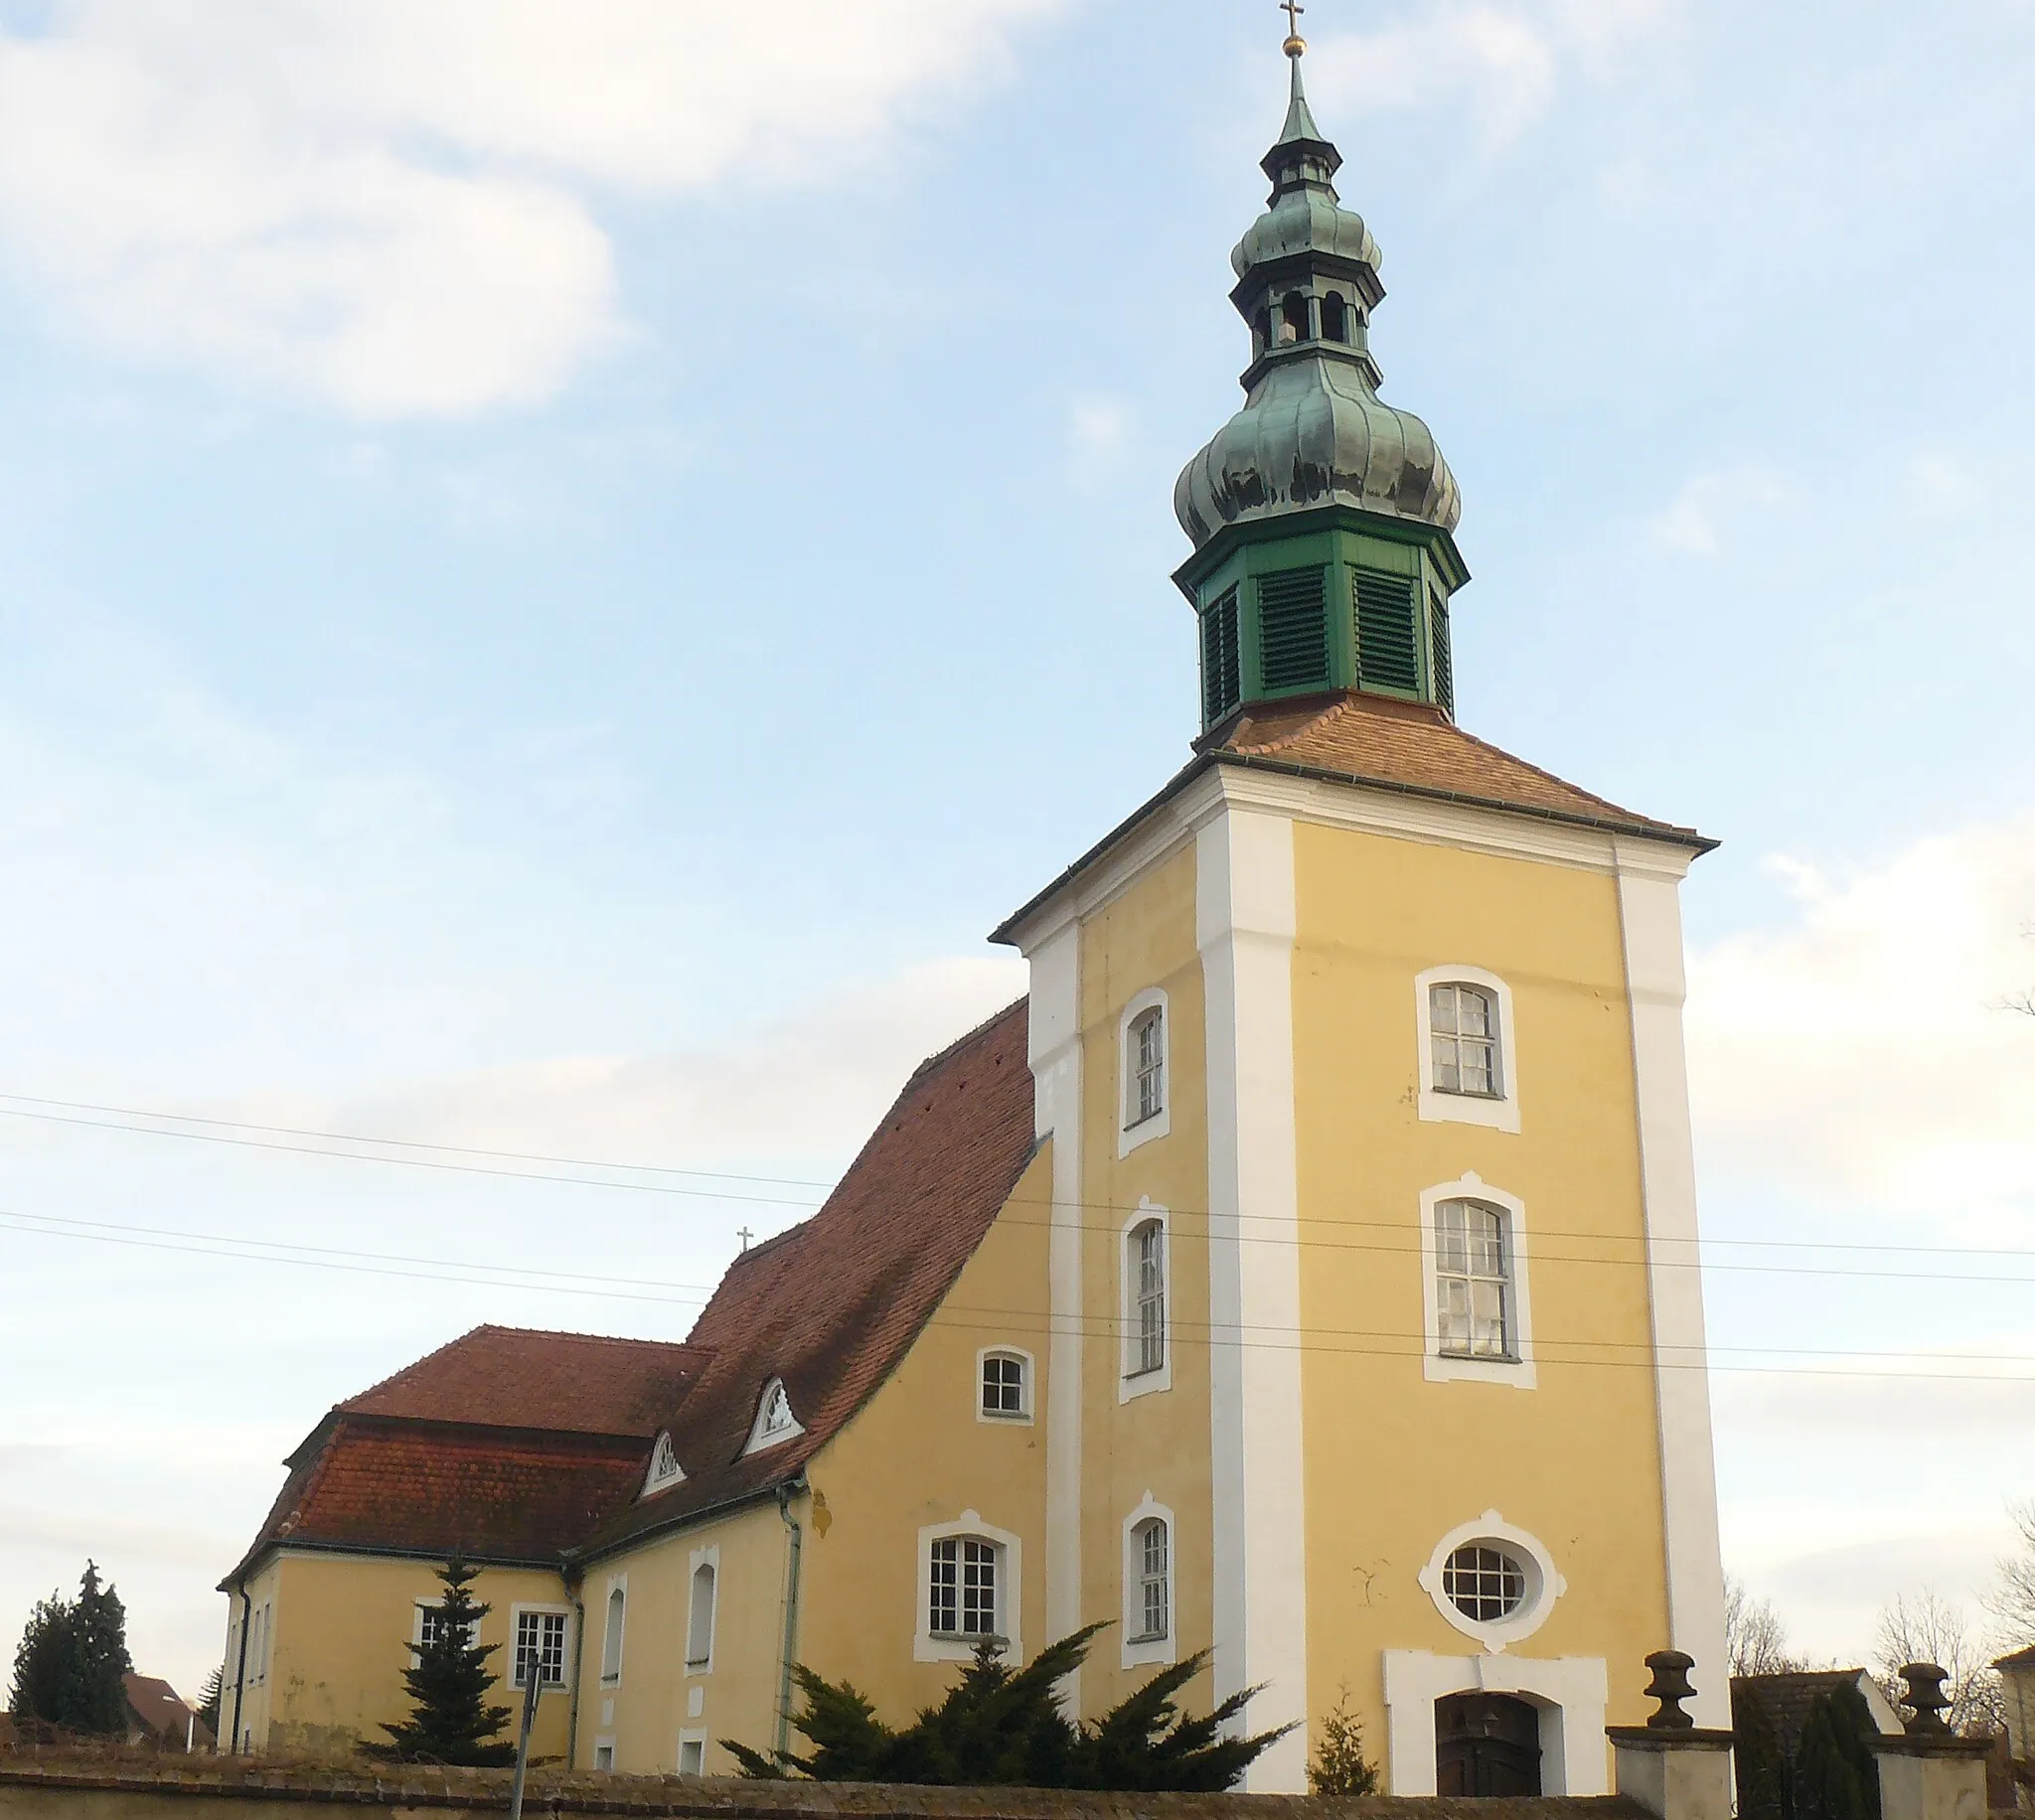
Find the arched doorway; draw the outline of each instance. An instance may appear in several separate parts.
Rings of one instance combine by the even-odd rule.
[[[1539,1711],[1526,1702],[1503,1694],[1467,1693],[1448,1696],[1436,1701],[1437,1793],[1446,1796],[1538,1796],[1542,1791]]]

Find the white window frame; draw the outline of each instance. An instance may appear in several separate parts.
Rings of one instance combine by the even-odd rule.
[[[745,1456],[780,1445],[803,1435],[805,1430],[797,1418],[782,1378],[771,1378],[758,1401],[748,1441],[741,1451]],[[766,1426],[774,1404],[781,1395],[789,1422],[787,1427],[771,1430]]]
[[[914,1660],[922,1662],[955,1662],[972,1660],[977,1641],[931,1631],[931,1578],[933,1543],[951,1539],[974,1539],[995,1545],[1000,1551],[996,1592],[998,1633],[1005,1642],[1004,1658],[1015,1667],[1023,1661],[1020,1621],[1022,1606],[1022,1569],[1021,1540],[1018,1535],[986,1522],[976,1510],[968,1509],[954,1521],[922,1527],[917,1535],[916,1617]]]
[[[593,1769],[598,1773],[613,1773],[615,1769],[615,1751],[616,1742],[614,1736],[600,1736],[593,1741]]]
[[[1172,1272],[1174,1249],[1170,1210],[1145,1198],[1121,1228],[1118,1256],[1120,1320],[1122,1337],[1119,1382],[1119,1404],[1143,1396],[1172,1390],[1174,1355],[1174,1301]],[[1133,1235],[1156,1221],[1161,1230],[1162,1292],[1164,1297],[1163,1362],[1156,1370],[1143,1370],[1138,1269]]]
[[[1124,1520],[1122,1528],[1122,1600],[1120,1657],[1122,1668],[1174,1665],[1177,1659],[1179,1564],[1177,1524],[1172,1509],[1156,1501],[1149,1489],[1138,1506]],[[1167,1578],[1168,1619],[1166,1635],[1157,1639],[1137,1639],[1143,1620],[1142,1583],[1143,1571],[1141,1528],[1153,1520],[1164,1524],[1167,1536]]]
[[[1496,1510],[1488,1510],[1477,1519],[1457,1526],[1442,1537],[1418,1580],[1445,1620],[1460,1632],[1477,1640],[1487,1652],[1495,1654],[1535,1633],[1548,1619],[1557,1601],[1568,1590],[1549,1553],[1536,1536],[1505,1521]],[[1479,1543],[1500,1544],[1525,1570],[1526,1589],[1522,1602],[1510,1617],[1483,1622],[1468,1615],[1446,1595],[1443,1574],[1446,1562],[1458,1548]]]
[[[717,1628],[719,1597],[719,1568],[717,1543],[691,1550],[688,1569],[688,1589],[684,1672],[688,1678],[702,1677],[712,1673]],[[712,1577],[711,1602],[706,1621],[706,1649],[704,1658],[695,1658],[692,1654],[698,1594],[698,1576],[702,1569],[710,1570]]]
[[[1420,1195],[1420,1218],[1424,1327],[1424,1377],[1428,1382],[1475,1381],[1508,1385],[1516,1389],[1532,1390],[1537,1384],[1530,1297],[1530,1250],[1524,1202],[1484,1182],[1476,1172],[1468,1172],[1457,1181],[1428,1188]],[[1440,1203],[1457,1199],[1484,1203],[1505,1214],[1510,1282],[1509,1308],[1515,1359],[1466,1358],[1442,1352],[1438,1284],[1438,1250],[1435,1228],[1436,1209]]]
[[[1035,1362],[1030,1351],[1012,1345],[996,1345],[981,1348],[977,1353],[974,1396],[977,1421],[990,1426],[1031,1426],[1034,1420],[1035,1384]],[[1020,1410],[1015,1413],[995,1413],[984,1408],[983,1381],[986,1364],[993,1359],[1017,1360],[1020,1367]]]
[[[628,1600],[628,1575],[624,1573],[608,1579],[602,1597],[603,1622],[599,1681],[602,1689],[613,1689],[620,1685],[624,1673]],[[618,1593],[622,1601],[618,1623],[614,1603]],[[608,1667],[612,1658],[613,1668]]]
[[[1516,1050],[1516,1025],[1511,988],[1500,977],[1485,969],[1466,964],[1451,964],[1429,968],[1415,978],[1418,1101],[1421,1121],[1471,1124],[1514,1135],[1520,1131],[1518,1060]],[[1494,1098],[1442,1090],[1435,1085],[1430,987],[1454,984],[1478,986],[1494,996],[1498,1022],[1497,1062],[1499,1093]]]
[[[1118,1155],[1120,1160],[1142,1145],[1170,1135],[1174,1082],[1171,1042],[1173,1022],[1167,991],[1155,986],[1140,992],[1129,1001],[1121,1014],[1119,1029]],[[1147,1118],[1137,1120],[1134,1102],[1137,1079],[1134,1033],[1136,1025],[1146,1012],[1156,1009],[1160,1015],[1161,1057],[1161,1110]]]
[[[646,1473],[642,1496],[649,1497],[685,1481],[686,1475],[678,1459],[670,1431],[665,1431],[658,1436]]]
[[[510,1610],[509,1637],[510,1681],[511,1689],[522,1690],[527,1683],[517,1673],[517,1641],[523,1616],[562,1616],[564,1621],[558,1681],[541,1681],[541,1689],[567,1686],[571,1671],[571,1611],[568,1605],[533,1601],[512,1603]]]
[[[677,1773],[681,1775],[695,1774],[704,1776],[705,1772],[705,1753],[707,1745],[707,1732],[704,1729],[683,1729],[678,1736]],[[689,1770],[686,1765],[686,1755],[689,1748],[697,1748],[699,1752],[699,1767]]]
[[[413,1619],[411,1643],[413,1664],[424,1643],[425,1613],[442,1609],[443,1599],[442,1595],[432,1598],[418,1598],[413,1601]],[[258,1647],[265,1644],[264,1628],[259,1621],[266,1606],[256,1610],[257,1626],[255,1632]],[[479,1643],[479,1623],[477,1619],[469,1628],[469,1644]],[[257,1673],[249,1678],[257,1681],[263,1678],[263,1674]]]

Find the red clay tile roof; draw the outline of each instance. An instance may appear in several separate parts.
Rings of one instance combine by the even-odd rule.
[[[1460,729],[1435,707],[1350,690],[1262,708],[1241,716],[1207,748],[1218,758],[1264,759],[1348,779],[1542,816],[1618,828],[1705,847],[1711,844],[1692,830],[1644,817],[1570,784]]]
[[[646,1446],[632,1438],[540,1433],[339,1413],[322,1431],[322,1445],[299,1450],[298,1462],[241,1568],[249,1565],[271,1545],[379,1550],[435,1557],[461,1552],[479,1561],[553,1563],[642,1482]]]
[[[794,1477],[893,1370],[979,1245],[1033,1154],[1033,1086],[1027,1060],[1028,1004],[1020,1000],[918,1069],[818,1214],[741,1257],[729,1270],[690,1337],[711,1357],[669,1421],[686,1482],[621,1510],[591,1541],[595,1552],[686,1514],[768,1490]],[[781,1377],[804,1435],[742,1458],[764,1389]]]
[[[213,1743],[213,1736],[202,1720],[193,1725],[195,1710],[186,1704],[167,1681],[129,1671],[122,1676],[126,1701],[131,1716],[151,1732],[182,1748],[187,1741]]]
[[[576,1434],[625,1435],[650,1439],[704,1360],[697,1348],[678,1344],[482,1325],[340,1406],[341,1412]]]

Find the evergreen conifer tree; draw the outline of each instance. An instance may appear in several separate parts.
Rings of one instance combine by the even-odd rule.
[[[515,1744],[497,1740],[512,1716],[509,1707],[488,1705],[486,1696],[498,1679],[486,1661],[500,1646],[478,1644],[478,1625],[492,1608],[475,1600],[468,1589],[479,1571],[455,1555],[438,1573],[445,1590],[430,1638],[415,1648],[415,1661],[403,1676],[414,1705],[410,1719],[399,1725],[384,1725],[391,1743],[367,1746],[371,1753],[385,1757],[471,1766],[503,1765],[515,1760]]]
[[[223,1665],[214,1667],[201,1696],[199,1715],[203,1724],[218,1738],[223,1715],[225,1669]]]
[[[111,1586],[101,1584],[95,1563],[88,1562],[75,1602],[55,1593],[36,1605],[17,1649],[9,1709],[16,1715],[87,1736],[120,1736],[127,1730],[127,1708],[123,1677],[132,1669],[124,1634],[124,1607]]]
[[[1174,1696],[1207,1665],[1204,1651],[1161,1671],[1091,1726],[1068,1718],[1058,1698],[1057,1684],[1081,1664],[1102,1625],[1097,1623],[1051,1645],[1022,1670],[1003,1663],[996,1643],[984,1642],[940,1706],[926,1709],[902,1732],[884,1725],[865,1696],[849,1682],[830,1683],[801,1664],[794,1671],[805,1705],[792,1722],[814,1747],[807,1756],[774,1751],[766,1755],[730,1740],[722,1741],[749,1776],[778,1777],[795,1772],[820,1780],[941,1785],[1019,1786],[1117,1790],[1213,1792],[1231,1787],[1281,1731],[1234,1739],[1222,1733],[1256,1690],[1235,1695],[1198,1720],[1181,1714]]]
[[[1314,1795],[1364,1796],[1379,1793],[1379,1770],[1364,1754],[1361,1721],[1348,1710],[1349,1692],[1346,1684],[1339,1689],[1337,1704],[1326,1717],[1308,1770],[1309,1792]]]
[[[48,1598],[36,1603],[17,1648],[8,1710],[17,1718],[55,1725],[62,1706],[66,1664],[70,1647],[73,1606],[55,1590]]]
[[[1798,1820],[1880,1820],[1877,1770],[1867,1742],[1878,1730],[1858,1689],[1847,1685],[1817,1696],[1804,1718],[1795,1771],[1793,1808]]]

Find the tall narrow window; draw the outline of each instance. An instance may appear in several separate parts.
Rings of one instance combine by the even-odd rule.
[[[1439,983],[1429,987],[1430,1030],[1432,1049],[1433,1089],[1440,1092],[1495,1098],[1501,1095],[1498,1012],[1495,995],[1483,986],[1460,983]]]
[[[930,1629],[935,1636],[981,1639],[999,1635],[998,1612],[999,1545],[971,1536],[939,1538],[931,1545],[929,1601]]]
[[[1505,1213],[1499,1209],[1464,1199],[1438,1202],[1435,1209],[1437,1310],[1439,1346],[1443,1356],[1470,1359],[1507,1360],[1517,1356],[1512,1314],[1512,1273]]]
[[[1323,296],[1321,306],[1324,339],[1337,343],[1346,343],[1348,339],[1347,326],[1347,307],[1339,294],[1331,291]]]
[[[1137,1227],[1131,1236],[1132,1263],[1135,1275],[1135,1371],[1141,1373],[1157,1372],[1165,1366],[1167,1335],[1165,1226],[1155,1219]]]
[[[619,1682],[622,1670],[626,1596],[622,1588],[616,1587],[610,1590],[607,1601],[602,1657],[602,1680],[607,1683]]]
[[[1308,300],[1301,292],[1290,292],[1282,301],[1279,328],[1280,345],[1289,345],[1309,339]]]
[[[717,1574],[713,1562],[703,1562],[695,1568],[692,1578],[686,1665],[689,1671],[704,1671],[709,1666],[712,1646]]]
[[[1162,1114],[1166,1103],[1164,1006],[1154,1006],[1139,1015],[1131,1029],[1131,1075],[1127,1123],[1134,1127]]]
[[[529,1686],[529,1677],[534,1667],[539,1671],[541,1687],[562,1686],[564,1682],[565,1647],[567,1615],[561,1611],[517,1611],[512,1686],[519,1689]]]
[[[1130,1640],[1134,1643],[1149,1643],[1165,1639],[1170,1633],[1171,1602],[1169,1534],[1166,1522],[1155,1517],[1138,1526],[1133,1535],[1134,1559],[1138,1570],[1137,1594],[1133,1609],[1138,1628]]]

